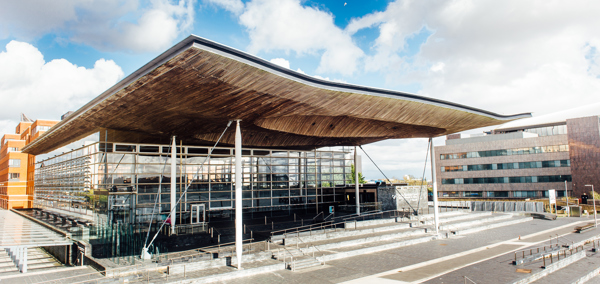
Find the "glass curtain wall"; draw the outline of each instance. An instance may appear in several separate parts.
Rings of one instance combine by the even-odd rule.
[[[165,220],[170,210],[170,187],[172,177],[176,181],[176,198],[183,196],[177,209],[177,224],[190,223],[192,206],[204,204],[207,219],[233,216],[235,162],[233,148],[215,148],[208,160],[209,147],[179,146],[174,149],[167,145],[132,144],[100,142],[36,163],[34,201],[35,207],[70,213],[93,220],[99,235],[106,234],[106,230],[132,230],[123,224],[140,224]],[[273,211],[312,207],[318,202],[320,207],[343,202],[344,186],[350,183],[353,158],[352,153],[339,151],[307,151],[243,149],[242,167],[243,171],[243,206],[246,212]],[[171,176],[171,153],[173,149],[177,154],[177,173],[175,177]]]

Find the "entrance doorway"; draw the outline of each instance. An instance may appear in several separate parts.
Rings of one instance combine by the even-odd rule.
[[[192,204],[191,207],[190,223],[193,224],[205,223],[205,204]]]

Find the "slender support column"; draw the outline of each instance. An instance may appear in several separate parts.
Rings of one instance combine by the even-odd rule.
[[[176,144],[176,138],[177,137],[173,136],[171,150],[171,172],[170,195],[170,202],[171,214],[170,218],[171,226],[171,234],[175,234],[175,225],[177,216],[176,207],[177,202],[176,197],[176,176],[177,178],[176,169],[176,155],[177,151]]]
[[[570,209],[569,205],[568,194],[567,182],[565,179],[565,192],[566,204],[566,208],[568,215],[569,218],[570,216]]]
[[[360,216],[360,202],[359,183],[358,164],[358,160],[357,156],[358,156],[357,148],[358,147],[354,146],[354,151],[355,151],[354,155],[354,159],[355,179],[355,192],[356,214]]]
[[[243,225],[242,210],[242,179],[243,175],[242,170],[242,140],[240,126],[240,122],[238,119],[236,124],[235,143],[235,243],[236,249],[237,263],[238,270],[242,270],[242,248],[243,236],[242,229]]]
[[[318,163],[317,156],[317,152],[315,147],[314,152],[314,158],[315,162],[314,166],[315,172],[315,185],[316,203],[316,214],[319,214],[319,201],[318,182],[318,170],[317,161]]]
[[[22,260],[20,262],[19,271],[20,269],[21,273],[26,273],[27,271],[27,247],[25,247],[21,249],[22,256]]]
[[[438,203],[438,195],[437,191],[436,174],[435,155],[433,143],[433,139],[431,138],[429,139],[430,145],[430,156],[431,160],[432,182],[433,192],[434,214],[434,224],[437,235],[439,232],[439,224]]]

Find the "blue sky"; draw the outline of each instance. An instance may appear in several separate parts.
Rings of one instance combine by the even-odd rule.
[[[0,10],[0,103],[0,132],[12,132],[21,112],[35,118],[58,119],[62,113],[78,108],[182,39],[193,34],[245,51],[297,71],[331,80],[413,93],[463,104],[505,114],[528,112],[540,115],[578,106],[582,103],[600,101],[600,55],[597,51],[600,46],[600,4],[594,1],[563,2],[481,1],[459,0],[448,1],[374,0],[370,1],[232,0],[104,0],[77,1],[63,0],[47,1],[25,0],[5,2]],[[389,176],[421,175],[427,142],[423,139],[385,141],[364,147]],[[381,174],[365,160],[365,177],[382,178]],[[437,139],[435,144],[442,144],[444,139]]]

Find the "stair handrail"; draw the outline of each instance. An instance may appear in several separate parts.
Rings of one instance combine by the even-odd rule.
[[[571,245],[574,244],[574,241],[564,236],[560,236],[557,234],[556,233],[557,239],[558,242],[560,239],[561,238],[567,240],[567,243],[569,243],[570,241]]]
[[[273,237],[275,233],[283,232],[283,235],[287,234],[289,232],[295,232],[302,231],[300,232],[306,231],[306,228],[309,229],[311,229],[311,227],[317,227],[319,228],[323,226],[323,224],[321,223],[319,224],[313,224],[295,227],[284,229],[279,230],[275,231],[271,231],[271,237]],[[323,223],[332,223],[332,221],[326,221]],[[305,229],[302,230],[298,230],[301,228],[305,228]]]
[[[330,213],[328,216],[323,219],[324,221],[328,219],[329,218],[334,215],[334,213]]]
[[[519,250],[514,251],[514,263],[516,266],[517,260],[517,255],[521,255],[520,259],[524,259],[529,256],[534,255],[533,251],[537,249],[536,255],[539,254],[543,256],[544,255],[548,253],[552,253],[556,251],[556,250],[560,250],[562,248],[556,244],[554,245],[546,246],[542,246],[531,248]],[[527,256],[525,256],[525,254],[528,250],[531,253]],[[540,247],[544,249],[544,251],[539,251]],[[546,251],[546,247],[550,248],[548,249],[550,250]]]
[[[324,253],[316,246],[312,244],[309,245],[309,244],[305,242],[299,237],[296,238],[302,242],[302,243],[307,245],[307,250],[309,246],[312,246],[313,248],[313,253],[312,257],[316,259],[314,256],[314,253],[315,249],[321,253],[321,255],[323,258],[323,265],[325,265]],[[303,255],[307,255],[298,247],[298,241],[297,244],[297,249],[301,251]]]
[[[284,263],[288,263],[286,261],[286,257],[285,252],[289,253],[290,254],[291,262],[291,270],[294,271],[295,269],[295,263],[293,254],[284,246],[283,247],[284,251],[283,256],[284,260],[283,261]]]
[[[319,215],[323,214],[324,216],[324,212],[322,210],[321,212],[316,215],[316,216],[312,218],[313,222]]]

